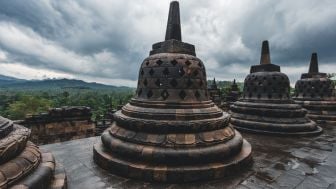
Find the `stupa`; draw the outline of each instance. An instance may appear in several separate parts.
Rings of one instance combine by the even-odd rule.
[[[103,133],[100,142],[94,145],[94,161],[101,167],[112,173],[126,177],[148,181],[177,183],[213,179],[233,174],[249,165],[251,161],[251,146],[238,132],[228,125],[230,116],[219,109],[209,98],[207,87],[206,72],[203,62],[196,56],[194,46],[181,41],[181,34],[179,4],[177,1],[172,1],[170,7],[165,41],[154,44],[149,56],[143,62],[140,68],[136,95],[121,110],[116,112],[114,116],[115,121],[112,126]]]
[[[230,90],[228,94],[225,98],[225,100],[226,102],[232,104],[230,103],[236,102],[239,98],[241,94],[241,93],[239,89],[235,79],[234,79],[232,84],[231,85]]]
[[[66,177],[64,173],[60,175],[55,176],[55,169],[56,165],[55,160],[51,153],[45,151],[41,151],[37,146],[28,140],[30,135],[30,130],[22,126],[15,124],[10,120],[0,117],[0,188],[15,188],[34,189],[57,188],[61,189],[66,188]]]
[[[286,74],[280,72],[280,66],[271,63],[268,41],[264,41],[262,44],[262,48],[260,65],[255,65],[251,67],[249,75],[245,78],[244,85],[243,96],[231,106],[231,125],[237,129],[243,131],[287,136],[296,135],[312,135],[322,133],[322,128],[318,127],[315,122],[306,117],[307,111],[293,101],[290,96],[290,82]]]
[[[295,93],[293,98],[295,102],[301,105],[308,110],[308,117],[318,123],[336,123],[336,103],[335,86],[333,82],[328,78],[326,73],[319,72],[317,53],[313,53],[311,57],[310,67],[308,73],[304,73],[301,75],[301,79],[296,82],[295,89]]]
[[[218,89],[217,84],[215,78],[214,78],[211,84],[208,88],[208,92],[211,100],[218,106],[222,105],[221,104],[221,92],[219,88]]]

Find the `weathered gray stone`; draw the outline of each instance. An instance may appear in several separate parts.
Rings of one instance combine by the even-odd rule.
[[[251,67],[250,74],[245,78],[244,85],[244,89],[242,97],[229,108],[232,115],[231,120],[231,125],[237,129],[242,131],[285,136],[310,135],[320,134],[322,132],[322,128],[316,125],[317,124],[306,117],[306,110],[294,103],[289,94],[290,86],[289,80],[286,74],[280,72],[280,66],[271,63],[269,52],[268,42],[264,40],[262,47],[261,58],[260,65],[255,65]]]

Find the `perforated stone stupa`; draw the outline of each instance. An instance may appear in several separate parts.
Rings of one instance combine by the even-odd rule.
[[[280,66],[271,64],[268,41],[263,41],[262,48],[260,65],[255,65],[251,67],[250,74],[245,78],[243,94],[242,98],[240,99],[231,106],[231,111],[232,115],[230,124],[239,130],[266,134],[289,135],[311,135],[318,134],[323,130],[315,124],[315,123],[306,116],[307,111],[293,101],[290,96],[290,83],[288,78],[285,74],[280,72]]]
[[[295,89],[295,94],[293,98],[295,102],[301,105],[308,110],[308,117],[315,121],[319,123],[324,123],[328,122],[332,123],[336,123],[336,105],[335,86],[333,82],[328,78],[326,73],[319,72],[317,53],[312,53],[311,60],[308,73],[304,73],[301,75],[301,79],[296,82]]]
[[[55,176],[55,171],[56,165],[55,160],[51,153],[43,151],[43,152],[34,144],[29,141],[30,130],[22,126],[14,124],[10,120],[0,117],[0,188],[36,189],[57,188],[61,189],[66,188],[66,178],[64,173]]]
[[[195,49],[193,45],[181,41],[179,2],[172,1],[170,7],[165,41],[154,44],[149,57],[144,60],[140,68],[137,91],[133,99],[114,115],[115,121],[113,125],[102,134],[100,143],[94,144],[94,161],[101,167],[112,173],[126,177],[150,181],[175,183],[213,179],[231,175],[242,170],[251,162],[251,145],[242,138],[241,134],[228,125],[230,116],[223,112],[208,98],[206,72],[203,62],[195,56]]]
[[[234,79],[232,84],[230,88],[230,90],[228,94],[225,98],[225,99],[227,103],[231,103],[236,102],[239,98],[241,94],[241,92],[240,92],[237,84],[235,79]]]
[[[211,84],[208,88],[208,92],[211,100],[218,106],[220,107],[222,99],[221,98],[221,92],[219,88],[218,89],[217,84],[215,78],[214,78]]]

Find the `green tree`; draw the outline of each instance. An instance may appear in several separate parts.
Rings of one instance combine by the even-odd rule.
[[[8,111],[8,115],[10,119],[23,119],[29,114],[35,114],[46,111],[51,107],[52,102],[49,100],[40,97],[34,96],[22,96],[19,100],[14,102],[9,105]]]

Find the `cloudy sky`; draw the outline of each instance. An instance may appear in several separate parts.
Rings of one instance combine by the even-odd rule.
[[[29,79],[58,78],[73,78],[118,85],[135,86],[139,67],[143,59],[147,57],[152,44],[163,40],[165,35],[165,29],[170,0],[28,0],[9,0],[0,2],[0,74]],[[292,83],[299,78],[300,74],[307,71],[311,53],[316,51],[319,56],[320,70],[327,73],[336,72],[336,0],[281,0],[277,1],[265,0],[181,0],[180,3],[183,41],[195,44],[197,56],[204,61],[209,79],[215,77],[219,80],[231,80],[236,77],[241,82],[248,73],[250,65],[259,64],[261,40],[269,39],[270,45],[272,62],[281,66],[283,72],[289,75]]]

